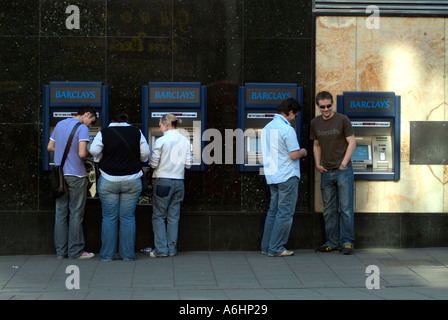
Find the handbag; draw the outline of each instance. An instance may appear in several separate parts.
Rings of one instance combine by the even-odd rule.
[[[77,129],[81,123],[77,123],[74,127],[69,137],[64,153],[62,160],[60,165],[54,165],[50,174],[50,189],[52,198],[59,198],[64,195],[67,191],[67,187],[64,176],[63,169],[64,164],[70,148],[73,137]]]

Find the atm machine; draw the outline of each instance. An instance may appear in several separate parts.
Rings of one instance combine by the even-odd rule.
[[[355,132],[356,148],[351,158],[355,180],[400,180],[400,96],[396,96],[394,92],[344,92],[343,95],[337,95],[337,111],[348,116],[350,119]]]
[[[84,105],[89,105],[96,110],[98,119],[94,126],[89,129],[91,143],[98,131],[107,126],[108,122],[108,86],[104,86],[101,82],[66,82],[50,82],[50,84],[44,86],[43,95],[43,170],[48,171],[54,165],[53,158],[53,153],[47,151],[48,142],[53,131],[57,123],[66,118],[75,116],[80,107]],[[97,172],[93,159],[86,159],[85,163],[89,178],[88,198],[97,198],[96,188]]]
[[[245,86],[239,86],[238,105],[238,126],[244,133],[244,143],[240,143],[244,149],[242,163],[237,162],[239,171],[242,172],[260,171],[262,167],[261,142],[261,131],[266,124],[271,121],[277,112],[277,108],[283,100],[290,98],[295,98],[303,107],[303,88],[291,83],[246,83]],[[301,146],[302,138],[303,112],[299,112],[295,121],[292,125],[296,132],[299,143]]]
[[[142,131],[146,137],[151,151],[156,139],[162,135],[158,124],[161,117],[165,114],[171,113],[183,121],[177,128],[191,141],[191,148],[193,159],[193,164],[191,168],[186,170],[195,171],[205,171],[206,166],[202,158],[202,153],[205,143],[202,139],[202,135],[206,128],[206,111],[207,93],[206,86],[202,86],[199,82],[149,82],[148,85],[143,86],[142,103]]]

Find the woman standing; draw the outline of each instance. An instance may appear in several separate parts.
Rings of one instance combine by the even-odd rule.
[[[135,218],[135,210],[142,187],[141,183],[142,169],[141,162],[147,162],[150,153],[149,146],[144,136],[139,129],[131,126],[128,122],[128,117],[125,113],[113,118],[111,125],[97,133],[91,145],[90,152],[99,163],[99,168],[101,175],[98,182],[98,192],[102,205],[102,213],[103,217],[101,234],[102,244],[100,252],[100,260],[107,261],[112,261],[117,250],[117,243],[119,238],[119,254],[123,260],[135,260],[135,235],[136,231]],[[118,221],[120,226],[118,231]]]
[[[153,215],[152,222],[153,226],[155,250],[150,253],[150,257],[161,257],[174,256],[177,252],[178,228],[180,213],[180,207],[184,197],[184,176],[185,168],[190,168],[192,164],[191,148],[189,140],[178,131],[177,126],[181,121],[171,114],[166,114],[159,120],[159,127],[164,136],[157,139],[154,144],[150,162],[151,167],[155,169],[153,175],[155,182],[153,189]]]

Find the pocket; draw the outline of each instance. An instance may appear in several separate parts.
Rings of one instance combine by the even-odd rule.
[[[171,186],[161,185],[157,185],[156,188],[156,196],[163,198],[168,196],[169,192],[170,192]]]

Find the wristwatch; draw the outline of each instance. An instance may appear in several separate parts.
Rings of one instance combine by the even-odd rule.
[[[341,162],[341,166],[344,168],[347,168],[347,165],[346,164],[342,164]]]

